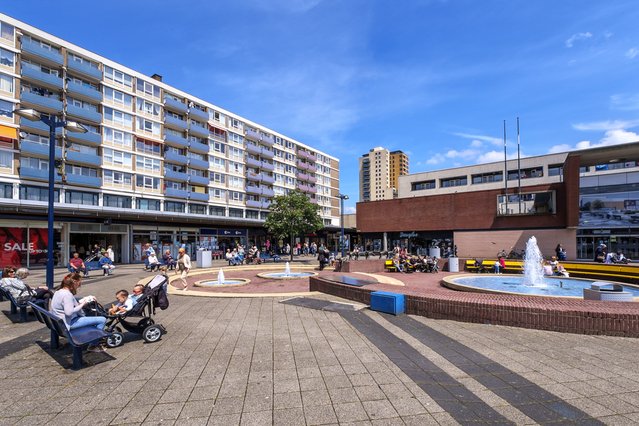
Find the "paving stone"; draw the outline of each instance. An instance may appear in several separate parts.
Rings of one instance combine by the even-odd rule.
[[[363,401],[362,404],[366,412],[371,420],[391,418],[398,417],[399,415],[390,402],[385,400],[379,400],[375,401]]]
[[[302,392],[302,401],[304,407],[324,405],[331,405],[331,400],[329,394],[327,390],[316,390],[312,391],[306,391]]]
[[[275,394],[274,397],[273,408],[276,410],[280,409],[297,408],[304,406],[302,403],[301,392],[290,392],[286,393]]]
[[[351,402],[336,404],[334,402],[333,407],[337,416],[338,421],[341,423],[369,420],[368,416],[361,403],[359,401],[355,402]]]
[[[241,420],[241,413],[233,414],[212,415],[209,419],[208,426],[228,426],[239,425]]]
[[[273,423],[273,411],[259,411],[257,412],[246,412],[242,413],[241,420],[241,425],[252,426],[261,426]]]
[[[111,422],[111,424],[140,423],[143,422],[147,416],[155,407],[154,405],[136,405],[134,406],[128,406],[123,409],[117,415]]]
[[[199,417],[208,417],[213,409],[214,404],[213,400],[200,400],[198,401],[189,401],[185,403],[181,411],[179,416],[180,420]]]
[[[277,409],[273,411],[273,425],[290,426],[296,426],[300,425],[305,424],[304,412],[302,408],[289,408],[285,409]]]
[[[337,389],[328,389],[329,395],[331,400],[333,404],[339,404],[353,402],[358,402],[359,398],[353,388],[341,388]]]
[[[337,418],[333,409],[332,405],[320,405],[316,406],[304,406],[304,415],[307,425],[311,426],[316,425],[323,425],[333,423],[337,423]]]
[[[178,418],[183,407],[185,403],[177,402],[176,403],[158,404],[153,406],[153,408],[144,421],[155,421],[174,420]]]
[[[361,401],[367,401],[382,400],[386,399],[386,395],[383,392],[378,385],[373,385],[369,386],[359,386],[354,388],[354,389],[358,396]]]

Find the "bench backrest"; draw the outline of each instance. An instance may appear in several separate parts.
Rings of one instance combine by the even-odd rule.
[[[28,302],[35,314],[38,319],[42,322],[50,329],[56,332],[60,336],[65,337],[69,340],[69,334],[65,324],[63,320],[59,318],[50,312],[35,304],[31,302]]]

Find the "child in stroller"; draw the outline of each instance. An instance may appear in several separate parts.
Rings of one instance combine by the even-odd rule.
[[[113,334],[106,340],[107,346],[111,348],[118,347],[124,343],[124,338],[123,331],[128,331],[137,334],[141,334],[144,340],[148,343],[157,342],[167,330],[160,324],[155,324],[153,318],[156,308],[163,310],[168,308],[169,303],[167,293],[168,277],[165,275],[157,275],[148,283],[144,286],[144,290],[130,310],[125,310],[119,309],[114,314],[110,314],[105,308],[100,305],[96,308],[97,314],[106,317],[107,321],[105,325],[105,330]],[[130,299],[127,291],[127,298],[120,297],[125,300]],[[124,296],[123,292],[118,292],[118,295]],[[125,302],[119,300],[124,308]]]

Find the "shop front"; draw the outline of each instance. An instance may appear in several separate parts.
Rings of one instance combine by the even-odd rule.
[[[593,261],[595,250],[600,244],[605,244],[607,251],[615,253],[620,250],[628,259],[639,259],[639,228],[605,228],[603,229],[579,229],[577,232],[577,259]]]
[[[65,241],[68,241],[65,264],[74,252],[78,252],[82,260],[89,256],[93,247],[97,244],[101,249],[105,249],[111,246],[115,257],[114,262],[117,264],[130,263],[128,250],[124,248],[128,247],[129,231],[129,226],[124,224],[77,223],[69,223],[64,227]]]
[[[139,263],[144,261],[144,248],[147,243],[151,244],[159,258],[168,250],[174,258],[177,258],[179,248],[184,248],[191,259],[197,261],[197,249],[199,244],[200,234],[200,229],[196,228],[177,227],[133,225],[132,233],[131,256],[131,263]]]
[[[19,267],[23,266],[29,268],[46,267],[47,256],[48,236],[47,223],[36,221],[17,221],[5,220],[0,227],[0,267],[3,268],[8,266]],[[54,223],[54,240],[55,244],[54,259],[55,265],[63,265],[61,231],[62,225],[59,223]]]
[[[199,248],[204,248],[214,252],[219,251],[223,253],[228,249],[233,249],[239,244],[245,247],[247,246],[247,229],[212,229],[205,228],[200,229]]]
[[[392,250],[396,247],[405,248],[409,253],[423,255],[429,255],[431,248],[439,249],[440,257],[449,257],[454,251],[453,233],[448,231],[405,231],[401,232],[392,232],[386,233],[387,241],[387,250]],[[383,244],[383,235],[377,234],[367,235],[364,240],[368,239],[373,244]]]

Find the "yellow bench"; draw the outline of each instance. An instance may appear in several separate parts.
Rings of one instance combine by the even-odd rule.
[[[397,270],[397,269],[392,260],[386,260],[385,262],[384,269],[389,272],[396,272]]]
[[[494,265],[497,259],[488,259],[482,261],[481,265],[477,266],[475,264],[475,259],[471,259],[466,261],[466,270],[472,272],[494,272]],[[518,273],[523,272],[523,261],[516,261],[506,260],[504,269],[503,267],[501,272],[509,272]]]

